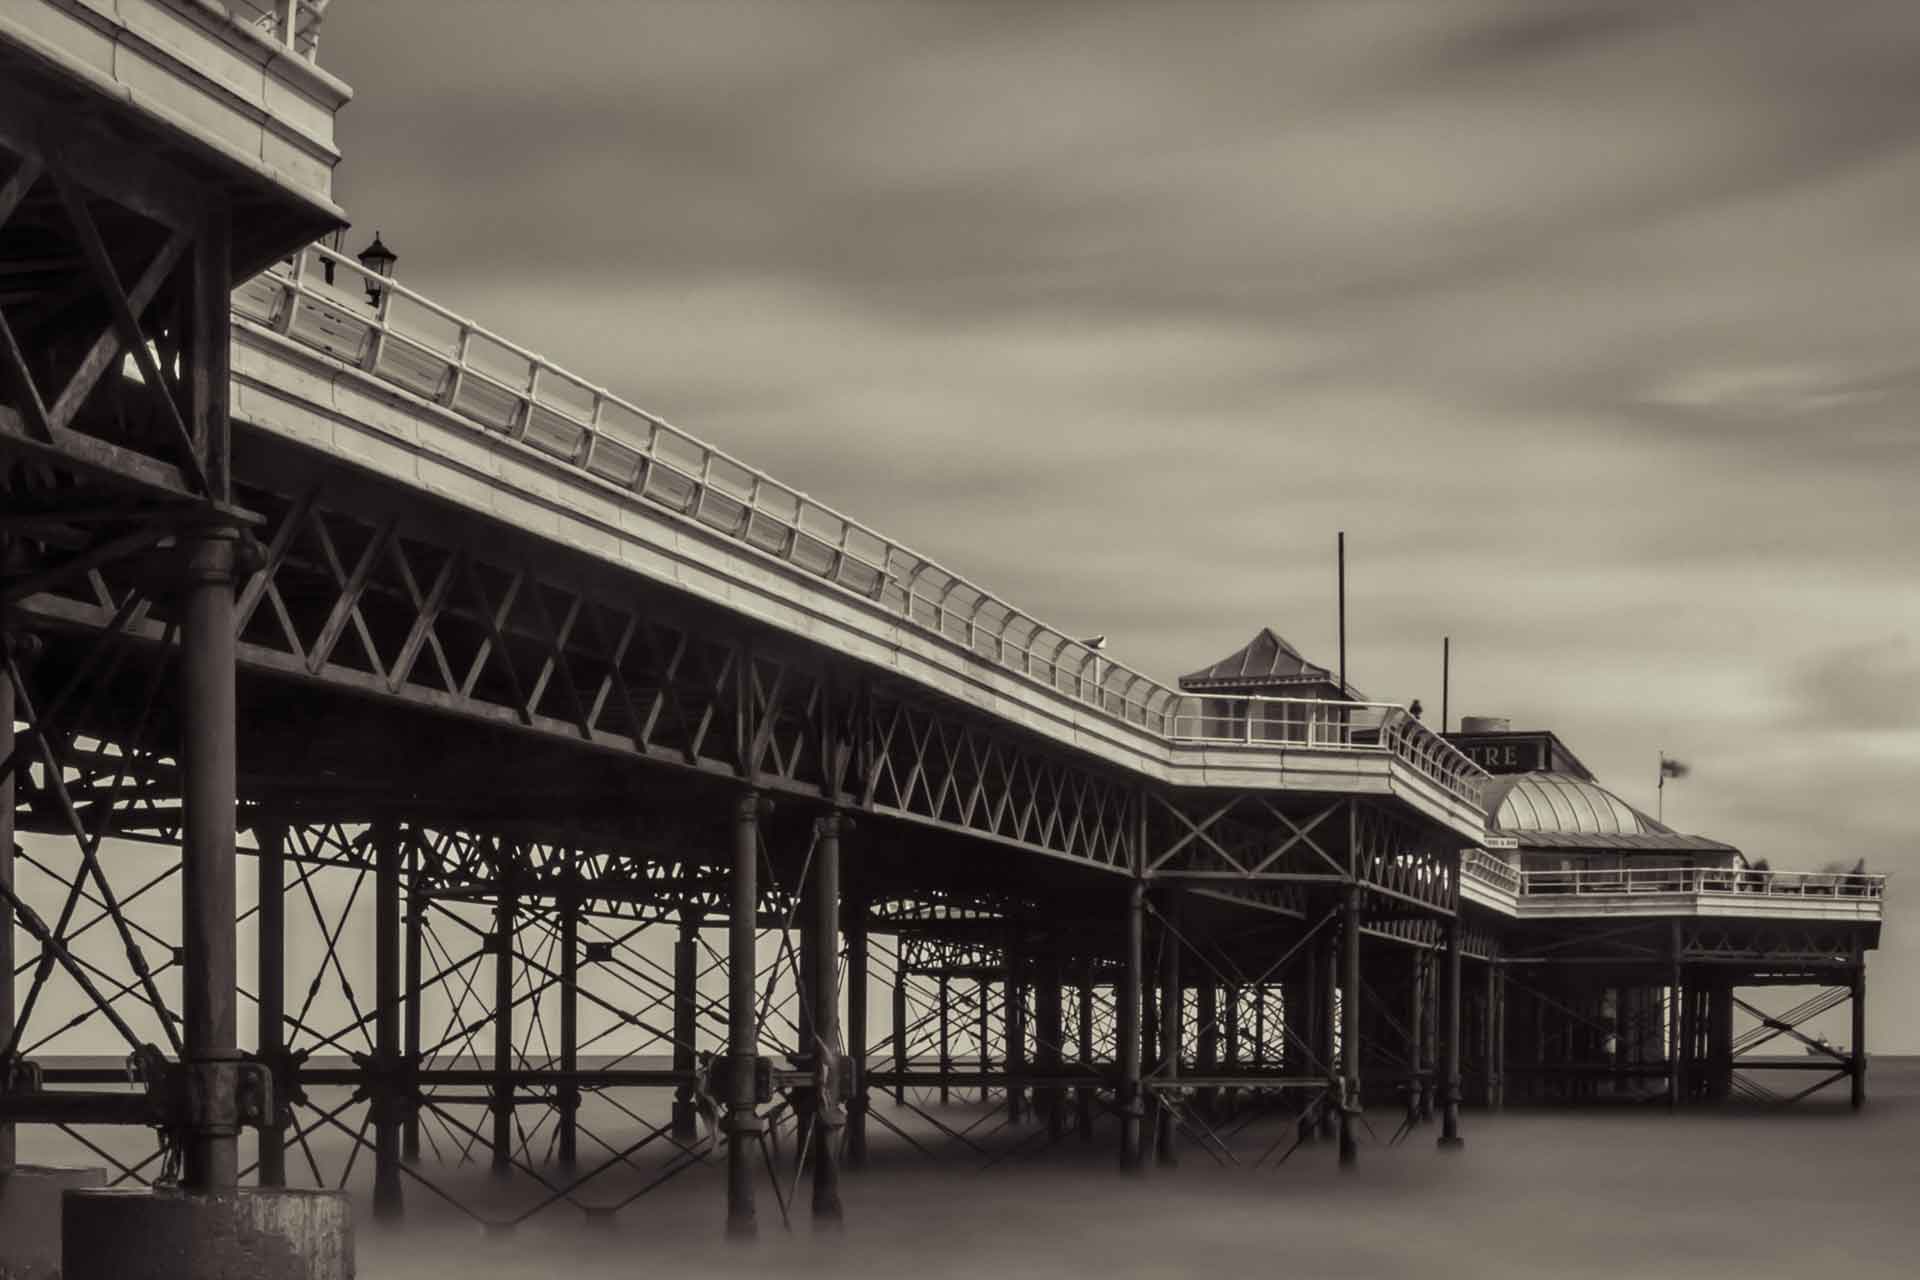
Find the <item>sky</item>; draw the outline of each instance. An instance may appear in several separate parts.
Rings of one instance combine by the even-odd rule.
[[[1373,697],[1439,707],[1441,637],[1453,640],[1452,709],[1555,730],[1613,790],[1650,811],[1660,751],[1693,766],[1666,794],[1666,818],[1786,867],[1855,862],[1896,874],[1888,932],[1873,968],[1873,1045],[1920,1051],[1920,933],[1898,921],[1920,869],[1910,798],[1920,774],[1920,304],[1920,6],[1896,2],[1557,3],[1552,0],[1303,0],[1270,3],[933,0],[347,1],[328,11],[320,62],[356,88],[341,121],[337,194],[354,221],[349,250],[380,231],[405,283],[954,568],[1071,634],[1109,634],[1111,656],[1166,681],[1214,660],[1269,624],[1323,663],[1335,655],[1334,538],[1349,539],[1349,675]]]

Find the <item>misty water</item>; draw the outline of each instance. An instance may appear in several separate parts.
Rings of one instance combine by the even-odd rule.
[[[1373,1112],[1357,1170],[1339,1172],[1330,1142],[1301,1149],[1278,1171],[1219,1166],[1189,1146],[1178,1169],[1127,1179],[1115,1172],[1111,1129],[978,1172],[980,1161],[950,1144],[937,1164],[877,1127],[872,1167],[844,1179],[845,1226],[818,1232],[807,1222],[805,1182],[793,1231],[783,1230],[767,1179],[759,1181],[760,1240],[744,1246],[723,1241],[724,1189],[718,1165],[679,1177],[602,1226],[563,1205],[506,1235],[488,1234],[410,1189],[409,1224],[398,1231],[373,1226],[360,1202],[360,1274],[395,1280],[519,1280],[524,1277],[729,1276],[759,1274],[954,1277],[1051,1275],[1118,1277],[1267,1272],[1307,1277],[1774,1277],[1914,1275],[1920,1254],[1920,1059],[1876,1061],[1869,1109],[1852,1115],[1840,1089],[1790,1110],[1706,1109],[1672,1116],[1657,1104],[1464,1115],[1465,1150],[1441,1154],[1431,1125],[1387,1148],[1395,1117]],[[1278,1131],[1268,1124],[1251,1128],[1234,1143],[1235,1156],[1250,1163]],[[485,1198],[485,1178],[467,1174],[451,1182]],[[943,1119],[975,1118],[978,1107],[955,1106]],[[1001,1150],[1016,1136],[1005,1129],[985,1143]]]
[[[365,1153],[352,1174],[360,1275],[378,1280],[596,1280],[646,1275],[688,1278],[773,1274],[896,1277],[1066,1276],[1119,1277],[1269,1273],[1303,1277],[1756,1277],[1912,1277],[1920,1253],[1920,1058],[1876,1059],[1868,1109],[1850,1113],[1842,1086],[1794,1109],[1702,1108],[1671,1115],[1658,1103],[1463,1113],[1464,1150],[1440,1153],[1433,1124],[1390,1146],[1399,1116],[1370,1109],[1356,1170],[1340,1172],[1330,1141],[1300,1148],[1282,1167],[1248,1168],[1282,1132],[1279,1122],[1257,1122],[1234,1137],[1224,1167],[1188,1143],[1177,1170],[1120,1176],[1111,1121],[1100,1123],[1093,1142],[1037,1143],[1038,1129],[1000,1127],[998,1109],[971,1102],[927,1110],[1002,1159],[992,1166],[915,1115],[878,1103],[890,1118],[938,1153],[935,1161],[875,1123],[871,1167],[844,1177],[845,1222],[839,1229],[814,1229],[803,1176],[792,1229],[784,1229],[769,1178],[757,1180],[760,1239],[747,1245],[725,1241],[722,1161],[690,1168],[610,1218],[593,1219],[561,1201],[508,1232],[490,1231],[409,1179],[404,1225],[373,1223]],[[424,1160],[419,1173],[482,1217],[505,1218],[545,1194],[523,1173],[502,1187],[488,1178],[479,1144],[460,1165],[442,1128],[440,1160]],[[578,1194],[580,1204],[606,1204],[632,1193],[672,1159],[657,1143]],[[54,1131],[22,1131],[22,1158],[80,1162]],[[337,1129],[310,1144],[322,1169],[338,1170],[351,1145]],[[645,1132],[599,1118],[593,1133],[619,1147]],[[592,1168],[606,1152],[583,1138],[581,1168]],[[302,1174],[306,1152],[294,1149],[289,1173]]]

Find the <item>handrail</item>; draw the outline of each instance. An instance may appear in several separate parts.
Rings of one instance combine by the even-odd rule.
[[[234,21],[255,31],[271,43],[291,50],[310,63],[316,59],[319,31],[329,0],[223,0]]]
[[[1485,772],[1396,704],[1184,695],[1042,622],[965,578],[633,404],[333,250],[314,244],[237,288],[233,297],[236,314],[422,398],[482,430],[512,438],[602,483],[611,484],[711,531],[880,605],[907,624],[941,636],[983,661],[1172,742],[1297,745],[1383,752],[1396,757],[1451,794],[1479,807]],[[1238,738],[1214,734],[1226,722],[1244,725]],[[1304,736],[1288,736],[1297,721]]]
[[[1464,851],[1461,866],[1463,874],[1511,893],[1518,894],[1522,888],[1522,873],[1508,862],[1480,849],[1469,849]]]
[[[1753,895],[1776,897],[1847,897],[1881,899],[1885,893],[1886,874],[1794,871],[1728,867],[1629,866],[1570,870],[1533,869],[1521,870],[1478,850],[1469,850],[1461,865],[1464,873],[1526,897],[1600,896],[1667,894]]]

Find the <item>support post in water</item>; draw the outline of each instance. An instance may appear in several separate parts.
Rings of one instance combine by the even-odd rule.
[[[1118,1007],[1117,1034],[1120,1071],[1116,1100],[1120,1121],[1120,1168],[1125,1172],[1137,1172],[1142,1168],[1141,1125],[1143,1102],[1141,1095],[1141,989],[1143,981],[1144,882],[1136,878],[1128,886],[1123,967],[1116,994]]]
[[[1027,1094],[1022,1080],[1026,1072],[1026,1024],[1024,994],[1025,983],[1023,942],[1018,923],[1010,925],[1003,956],[1003,1003],[1004,1065],[1006,1076],[1006,1107],[1008,1120],[1017,1124],[1026,1118]]]
[[[764,802],[758,792],[747,789],[733,800],[733,840],[730,891],[728,978],[729,1059],[727,1076],[728,1206],[726,1231],[729,1238],[744,1240],[757,1236],[753,1188],[755,1155],[763,1131],[754,1100],[758,1033],[755,980],[756,974],[758,824]]]
[[[1456,1149],[1464,1145],[1458,1129],[1461,1096],[1462,986],[1462,942],[1463,916],[1456,891],[1453,914],[1445,921],[1446,941],[1442,982],[1441,1038],[1443,1042],[1442,1085],[1442,1130],[1437,1145],[1444,1149]]]
[[[400,1032],[402,959],[400,929],[402,850],[398,826],[384,817],[374,824],[375,884],[375,1068],[379,1079],[372,1103],[375,1137],[375,1172],[373,1206],[375,1220],[394,1221],[401,1217],[404,1203],[400,1178],[401,1060]]]
[[[1341,1023],[1339,1113],[1339,1165],[1351,1169],[1357,1162],[1357,1127],[1361,1109],[1360,1050],[1361,1031],[1360,932],[1360,888],[1356,883],[1343,888],[1341,939],[1342,953],[1340,1001]]]
[[[682,908],[673,954],[673,1034],[672,1061],[675,1072],[682,1075],[683,1082],[677,1086],[672,1111],[672,1138],[683,1144],[690,1144],[698,1140],[698,1120],[694,1086],[685,1081],[697,1068],[696,1044],[698,1003],[698,948],[699,914],[693,908]]]
[[[846,1161],[848,1169],[864,1169],[868,1157],[867,1119],[870,1103],[867,1081],[868,995],[869,973],[868,900],[863,890],[842,897],[842,926],[846,950],[846,1025],[843,1059],[848,1096],[846,1140]]]
[[[579,917],[582,904],[577,872],[570,867],[557,904],[560,914],[558,947],[560,970],[559,995],[559,1047],[560,1069],[567,1077],[556,1088],[556,1159],[560,1170],[572,1173],[578,1161],[578,1113],[582,1095],[578,1082],[571,1077],[579,1070],[578,996],[579,992]]]
[[[1177,1128],[1173,1089],[1177,1089],[1182,1051],[1183,1013],[1183,995],[1180,961],[1180,937],[1181,891],[1171,888],[1164,897],[1161,936],[1159,1013],[1160,1027],[1156,1076],[1169,1091],[1156,1109],[1156,1163],[1163,1168],[1172,1168],[1178,1165]]]
[[[1867,1073],[1868,1067],[1866,1006],[1866,965],[1864,949],[1855,943],[1855,957],[1850,976],[1851,1006],[1851,1041],[1849,1063],[1850,1087],[1850,1105],[1855,1111],[1864,1107],[1867,1099]]]
[[[839,1221],[842,1216],[838,1177],[840,1131],[845,1123],[840,1105],[841,1073],[838,958],[839,942],[841,836],[849,824],[843,814],[832,812],[817,820],[813,871],[813,927],[811,931],[813,988],[811,993],[813,1041],[811,1057],[814,1077],[812,1214],[815,1220]]]
[[[513,968],[517,927],[515,893],[510,870],[504,865],[497,870],[501,880],[495,911],[495,928],[491,942],[495,955],[493,1079],[490,1108],[492,1116],[491,1172],[497,1180],[511,1177],[514,1113],[514,1087],[511,1073],[514,1067]],[[510,856],[503,843],[497,853],[503,860]]]
[[[14,888],[15,771],[13,765],[16,744],[14,731],[15,695],[7,662],[12,637],[0,629],[0,760],[8,763],[0,775],[0,887],[10,895]],[[16,1015],[14,988],[14,914],[10,906],[0,907],[0,1096],[9,1090],[14,1071],[9,1048],[12,1044]],[[14,1169],[17,1156],[15,1123],[0,1119],[0,1177]]]
[[[286,1186],[286,1134],[280,1118],[285,1112],[285,1020],[285,884],[284,877],[286,828],[277,822],[259,822],[255,827],[258,915],[256,1037],[259,1056],[273,1075],[273,1113],[259,1131],[257,1184],[265,1188]],[[0,840],[0,858],[10,853],[10,841]],[[11,972],[8,966],[0,965],[0,972]],[[5,720],[4,708],[0,708],[0,720]]]
[[[183,1154],[183,1187],[194,1192],[222,1192],[238,1185],[238,1166],[236,902],[235,855],[237,765],[235,587],[238,532],[217,524],[185,532],[180,539],[186,567],[182,640],[182,836],[184,969],[182,979],[184,1067],[197,1078],[204,1104],[188,1126]]]
[[[1095,966],[1093,960],[1086,960],[1081,967],[1081,981],[1078,986],[1078,1074],[1084,1077],[1092,1072],[1094,1060],[1094,989]],[[1094,1089],[1084,1084],[1075,1089],[1077,1127],[1082,1142],[1091,1142],[1094,1111]]]
[[[408,841],[408,870],[404,944],[405,987],[406,993],[403,1028],[404,1055],[410,1070],[417,1073],[421,1065],[422,1050],[423,948],[429,898],[423,875],[421,841],[417,836]],[[416,1098],[408,1101],[402,1123],[402,1162],[410,1164],[418,1163],[421,1151],[421,1130],[420,1109]]]

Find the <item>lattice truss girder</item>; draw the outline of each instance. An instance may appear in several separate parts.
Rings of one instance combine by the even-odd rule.
[[[1153,792],[1149,793],[1146,822],[1146,868],[1152,875],[1220,886],[1262,886],[1271,908],[1305,915],[1307,893],[1315,887],[1359,885],[1365,896],[1364,912],[1370,925],[1405,916],[1450,915],[1457,899],[1458,854],[1448,836],[1383,803],[1363,798],[1318,799],[1301,808],[1301,798],[1263,792]]]
[[[0,489],[7,496],[7,601],[80,571],[157,545],[195,505],[226,499],[224,420],[203,412],[211,401],[193,373],[196,343],[207,343],[216,377],[226,370],[228,264],[227,194],[190,183],[79,117],[69,104],[34,124],[35,106],[10,94],[0,110]]]
[[[263,563],[239,588],[237,615],[242,669],[471,719],[611,753],[753,782],[764,790],[844,803],[1110,869],[1131,868],[1138,821],[1138,788],[1045,745],[985,725],[964,711],[887,690],[856,667],[717,614],[681,607],[532,537],[466,523],[370,481],[323,470],[321,477],[295,496],[247,488],[242,499],[263,514]],[[141,610],[133,568],[105,564],[25,599],[27,616],[67,627],[106,628],[124,608],[123,631],[146,642],[164,640],[164,626]],[[330,759],[287,762],[341,775],[370,765],[365,745],[348,740]],[[435,783],[430,761],[419,761],[418,787]]]

